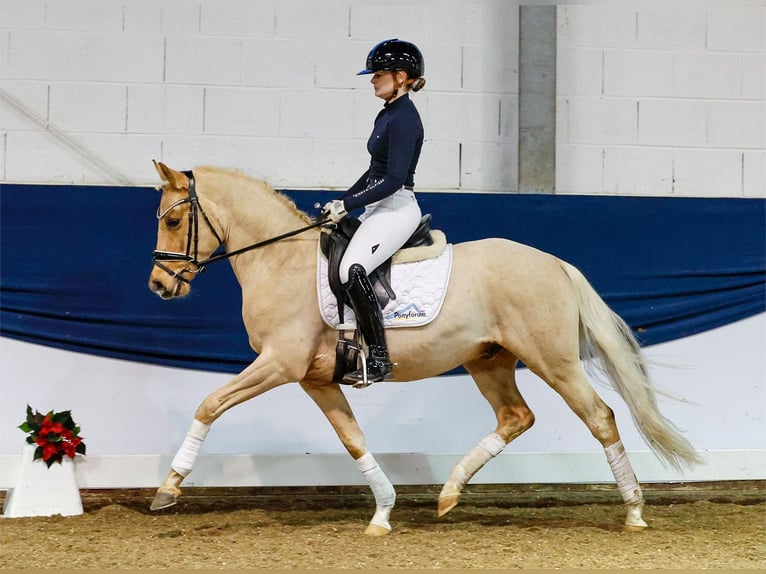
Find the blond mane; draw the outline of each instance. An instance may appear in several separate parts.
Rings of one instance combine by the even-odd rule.
[[[304,212],[298,208],[291,198],[273,188],[270,183],[264,179],[251,176],[239,169],[205,165],[196,167],[193,171],[208,173],[214,175],[231,177],[235,179],[240,180],[248,187],[256,186],[263,189],[271,194],[308,224],[312,222],[311,218]]]

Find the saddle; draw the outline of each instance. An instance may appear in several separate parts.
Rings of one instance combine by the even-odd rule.
[[[332,227],[325,227],[320,236],[320,250],[328,261],[328,279],[330,290],[337,301],[340,324],[344,324],[344,310],[346,299],[340,277],[340,262],[352,237],[362,223],[358,218],[347,216]],[[336,349],[336,360],[333,381],[344,384],[342,376],[358,367],[359,360],[364,361],[364,357],[361,353],[361,343],[358,330],[354,328],[349,338],[345,329],[340,329]],[[391,257],[368,276],[381,308],[385,308],[389,301],[396,299],[396,294],[391,286],[391,269],[393,257]],[[427,214],[421,218],[420,224],[402,248],[406,248],[430,246],[434,244],[430,228],[431,215]],[[359,388],[369,385],[367,381],[352,385]]]
[[[322,254],[328,259],[328,278],[331,291],[337,300],[341,324],[344,320],[343,313],[345,297],[340,279],[340,262],[351,239],[362,222],[357,218],[348,216],[343,219],[327,232],[322,233],[320,237],[320,247]],[[396,299],[396,294],[391,285],[391,274],[392,256],[370,274],[369,278],[381,308],[385,308],[390,301]],[[429,246],[434,244],[430,228],[431,214],[426,214],[421,219],[419,225],[401,249]]]

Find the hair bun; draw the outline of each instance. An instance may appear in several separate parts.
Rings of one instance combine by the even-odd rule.
[[[420,90],[425,86],[426,82],[425,78],[421,77],[420,77],[413,83],[412,88],[413,92],[417,92]]]

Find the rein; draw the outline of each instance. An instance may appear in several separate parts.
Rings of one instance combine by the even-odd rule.
[[[321,219],[311,224],[230,252],[221,253],[200,261],[198,257],[199,227],[199,214],[201,214],[207,226],[218,241],[220,247],[224,243],[210,221],[199,201],[196,191],[195,179],[192,171],[182,171],[189,178],[189,197],[175,202],[163,212],[157,211],[157,219],[161,221],[174,207],[187,203],[191,204],[188,216],[189,222],[187,237],[187,245],[185,253],[154,250],[152,260],[155,265],[179,281],[188,283],[191,281],[181,275],[186,272],[195,273],[204,273],[206,265],[266,246],[328,223],[326,219]],[[171,261],[184,261],[193,265],[194,269],[185,268],[177,273],[162,263]]]

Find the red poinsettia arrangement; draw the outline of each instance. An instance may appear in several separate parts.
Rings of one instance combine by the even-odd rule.
[[[27,416],[26,421],[17,427],[29,435],[26,439],[27,444],[37,444],[33,459],[36,460],[42,458],[49,468],[55,462],[60,463],[65,455],[73,459],[76,453],[86,454],[86,446],[79,434],[81,428],[72,420],[71,411],[54,412],[50,411],[44,415],[37,411],[33,412],[31,407],[27,404]]]

